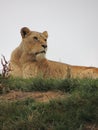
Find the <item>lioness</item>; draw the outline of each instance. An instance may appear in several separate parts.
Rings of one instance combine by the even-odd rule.
[[[91,67],[75,66],[74,66],[67,64],[62,63],[49,60],[47,60],[45,56],[47,51],[47,41],[48,35],[47,31],[42,32],[42,33],[34,31],[32,31],[28,28],[27,27],[23,27],[20,32],[21,32],[22,40],[22,41],[18,47],[12,52],[10,62],[9,69],[11,70],[9,73],[9,75],[11,75],[14,77],[18,77],[27,78],[41,76],[45,78],[62,78],[60,79],[69,78],[75,78],[77,77],[82,78],[87,77],[94,78],[98,78],[98,68]]]

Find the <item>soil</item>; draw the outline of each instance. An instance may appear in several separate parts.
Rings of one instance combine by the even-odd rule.
[[[27,98],[32,98],[36,101],[41,102],[47,102],[53,99],[58,99],[67,97],[66,98],[70,95],[68,94],[66,94],[60,91],[54,91],[40,92],[30,92],[16,91],[12,91],[14,90],[10,91],[9,93],[0,95],[0,100],[4,100],[2,101],[6,100],[11,101],[19,100],[23,100]]]

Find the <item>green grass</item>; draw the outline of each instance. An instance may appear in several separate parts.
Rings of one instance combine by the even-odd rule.
[[[2,88],[1,90],[1,94],[5,93],[4,92],[9,92],[5,90],[12,90],[31,91],[46,91],[50,90],[55,91],[53,90],[58,90],[62,91],[66,93],[70,93],[71,96],[66,99],[54,100],[49,101],[51,102],[45,103],[38,103],[34,101],[35,100],[29,98],[19,101],[15,101],[11,102],[7,101],[0,101],[0,130],[85,130],[85,125],[88,124],[98,124],[98,79],[67,79],[63,80],[45,79],[40,78],[30,79],[14,79],[12,78],[8,79],[4,79],[0,76],[0,84],[2,84],[5,88],[2,92]]]
[[[44,91],[55,90],[59,90],[67,92],[71,91],[75,88],[74,87],[78,86],[78,82],[74,79],[67,79],[63,80],[57,79],[59,80],[53,79],[49,79],[37,78],[31,79],[33,78],[29,79],[25,79],[13,78],[3,79],[2,76],[0,79],[0,83],[5,87],[5,91],[8,90],[14,90],[29,91]],[[1,94],[3,92],[2,90]]]
[[[12,78],[3,78],[1,75],[0,77],[0,84],[4,86],[5,91],[8,90],[17,90],[26,91],[24,92],[29,91],[43,91],[56,90],[60,90],[64,92],[72,92],[76,89],[80,89],[81,87],[85,89],[89,87],[89,86],[94,88],[95,90],[97,86],[98,89],[98,79],[71,79],[69,79],[71,78],[62,80],[60,79],[45,79],[41,78],[37,77],[39,78],[28,79]],[[1,93],[3,92],[1,89]]]

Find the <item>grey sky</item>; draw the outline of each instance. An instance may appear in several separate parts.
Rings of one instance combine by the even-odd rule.
[[[48,41],[48,45],[47,58],[53,60],[64,62],[70,64],[79,65],[94,66],[98,67],[98,0],[0,0],[0,50],[0,54],[4,54],[8,61],[10,59],[10,55],[13,49],[19,45],[21,41],[20,30],[22,27],[26,26],[30,28],[32,30],[42,32],[46,30],[48,31],[49,35]]]

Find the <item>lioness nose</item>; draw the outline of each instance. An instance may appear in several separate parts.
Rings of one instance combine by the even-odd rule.
[[[43,48],[47,48],[47,45],[42,45]]]

